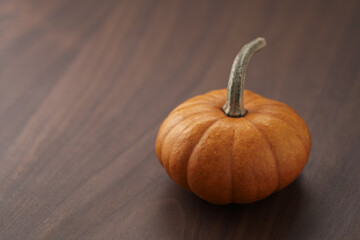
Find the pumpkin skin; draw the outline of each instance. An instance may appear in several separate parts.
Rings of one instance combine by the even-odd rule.
[[[248,112],[242,117],[236,118],[227,116],[222,109],[226,99],[227,89],[213,91],[195,97],[188,100],[176,107],[163,122],[159,130],[156,142],[156,153],[159,161],[170,177],[178,184],[206,201],[216,204],[241,203],[250,203],[264,198],[290,184],[300,174],[308,159],[311,147],[311,140],[309,131],[304,121],[292,108],[283,103],[265,98],[248,90],[244,90],[244,105]]]

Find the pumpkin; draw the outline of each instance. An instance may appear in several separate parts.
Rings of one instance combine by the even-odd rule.
[[[290,107],[283,103],[266,98],[248,90],[244,90],[245,71],[250,58],[255,52],[263,48],[267,44],[263,38],[258,38],[243,46],[235,59],[231,71],[227,89],[214,90],[192,98],[179,105],[169,114],[160,127],[156,142],[156,153],[160,163],[172,179],[181,186],[207,201],[215,204],[242,203],[251,203],[264,198],[277,191],[281,190],[295,180],[302,170],[308,159],[311,147],[311,138],[307,126],[300,116]]]

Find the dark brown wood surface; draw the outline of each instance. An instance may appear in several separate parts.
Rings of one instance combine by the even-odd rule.
[[[360,239],[360,1],[250,1],[154,1],[16,0],[2,0],[0,4],[0,240],[30,239]],[[259,36],[266,37],[269,46],[252,58],[247,73],[246,88],[265,96],[289,104],[303,117],[311,132],[313,144],[309,161],[299,178],[287,188],[255,204],[218,206],[207,203],[173,183],[159,164],[154,151],[156,135],[161,122],[174,107],[188,98],[211,90],[226,87],[232,61],[243,44]]]

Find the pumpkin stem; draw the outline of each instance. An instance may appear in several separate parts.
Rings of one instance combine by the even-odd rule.
[[[244,86],[246,70],[249,61],[252,55],[266,46],[266,42],[264,38],[259,37],[243,46],[239,53],[237,55],[233,63],[228,83],[226,103],[222,108],[226,115],[230,117],[240,117],[244,116],[248,112],[244,107]]]

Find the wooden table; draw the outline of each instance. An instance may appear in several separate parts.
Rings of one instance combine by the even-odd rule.
[[[14,0],[0,1],[0,239],[232,239],[360,239],[360,1],[355,1],[156,1]],[[225,88],[233,59],[242,45],[258,36],[267,38],[268,47],[253,57],[247,72],[246,88],[270,98],[285,102],[295,109],[308,124],[312,137],[312,150],[309,161],[299,178],[287,188],[261,201],[247,205],[211,205],[179,187],[171,181],[159,164],[154,151],[156,135],[161,122],[174,107],[190,97],[218,88]]]

